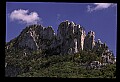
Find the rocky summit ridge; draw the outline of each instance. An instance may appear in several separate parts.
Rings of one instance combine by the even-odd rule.
[[[97,49],[97,47],[100,47],[107,48],[109,52],[108,45],[107,47],[106,43],[102,43],[99,38],[98,41],[95,41],[95,32],[91,31],[88,32],[88,34],[86,34],[84,29],[81,25],[77,24],[73,23],[75,22],[70,22],[67,20],[63,22],[59,25],[59,26],[57,30],[57,34],[55,34],[54,29],[53,31],[52,26],[49,26],[46,28],[41,25],[36,25],[38,24],[27,26],[29,27],[26,27],[16,39],[13,45],[15,47],[20,48],[24,47],[28,48],[32,50],[37,50],[42,49],[40,50],[48,49],[52,49],[57,48],[57,52],[62,54],[71,53],[71,54],[73,53],[77,53],[82,50],[90,50]],[[10,45],[7,45],[7,47],[8,49]]]
[[[6,44],[5,48],[8,50],[13,49],[11,48],[20,49],[27,49],[31,51],[39,50],[44,51],[46,55],[64,54],[76,54],[81,52],[82,51],[91,51],[96,52],[100,54],[104,63],[113,63],[116,61],[112,59],[110,59],[114,56],[112,52],[111,52],[106,44],[107,43],[102,43],[100,39],[97,40],[99,41],[95,41],[95,32],[93,31],[89,31],[86,35],[86,33],[83,26],[80,25],[69,21],[67,20],[59,24],[57,31],[57,33],[56,35],[51,25],[46,28],[41,25],[37,24],[27,26],[20,34],[20,35],[12,40]]]

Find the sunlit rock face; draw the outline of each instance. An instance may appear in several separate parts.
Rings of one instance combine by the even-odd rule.
[[[55,34],[55,33],[51,26],[46,27],[46,28],[41,25],[31,25],[27,27],[21,32],[19,36],[10,41],[11,42],[6,43],[5,49],[7,53],[6,55],[5,64],[5,76],[10,76],[14,77],[18,75],[23,71],[26,72],[28,72],[30,68],[28,66],[24,69],[22,69],[16,65],[13,64],[16,63],[16,60],[13,61],[14,60],[9,60],[9,53],[14,54],[16,53],[17,52],[13,53],[12,50],[18,51],[17,50],[18,48],[19,52],[19,53],[13,56],[15,56],[15,58],[13,59],[18,58],[20,54],[22,58],[20,58],[23,62],[23,57],[26,61],[26,58],[32,55],[34,55],[33,52],[37,50],[41,52],[40,53],[38,57],[53,55],[65,55],[69,54],[70,55],[75,55],[73,56],[80,54],[81,56],[81,52],[79,51],[85,50],[85,52],[90,51],[95,52],[95,54],[100,56],[100,61],[102,65],[106,65],[106,63],[116,63],[116,58],[114,58],[113,53],[109,50],[107,45],[105,44],[107,43],[102,43],[100,39],[97,40],[99,41],[95,41],[95,32],[91,31],[86,35],[84,28],[80,25],[73,22],[69,22],[67,19],[66,21],[64,21],[59,25],[57,30],[57,34]],[[97,62],[99,63],[99,61],[93,61],[93,64]],[[11,65],[11,62],[8,61],[12,61],[12,63]],[[34,60],[34,59],[35,58],[31,59]],[[42,55],[41,53],[42,51]],[[19,63],[18,61],[17,63]]]
[[[74,22],[65,21],[61,23],[58,28],[57,34],[57,38],[59,42],[58,44],[61,46],[60,50],[61,48],[61,53],[69,53],[67,52],[73,53],[77,53],[82,50],[83,50],[84,41],[86,34],[85,36],[85,31],[84,30],[81,26],[74,23]]]
[[[83,50],[93,50],[93,49],[97,51],[100,48],[105,48],[107,47],[105,43],[102,43],[100,39],[97,39],[99,40],[95,42],[95,32],[91,31],[88,32],[88,34],[86,34],[84,29],[83,26],[80,25],[73,22],[73,21],[71,22],[67,20],[62,22],[61,22],[59,26],[58,27],[56,35],[52,27],[53,26],[50,26],[46,27],[46,28],[41,25],[30,25],[24,29],[23,30],[20,35],[15,39],[17,40],[12,42],[16,43],[12,45],[17,45],[17,47],[28,48],[34,50],[47,50],[51,49],[51,51],[63,54],[69,54],[67,53],[71,54],[78,53]],[[10,48],[10,47],[11,44],[6,47],[7,49]]]
[[[55,41],[51,39],[54,39],[54,30],[53,30],[51,26],[50,28],[50,26],[46,28],[40,25],[30,25],[29,27],[23,30],[18,39],[19,43],[18,41],[18,46],[20,47],[24,47],[29,48],[33,50],[41,49],[45,49],[49,48],[51,44],[49,44],[49,47],[48,45],[47,47],[48,43],[52,43],[51,40],[53,41]]]
[[[77,31],[78,36],[77,34],[78,44],[78,49],[79,51],[83,50],[84,46],[84,40],[86,35],[84,30],[81,26],[80,28],[80,25],[77,25],[78,30]]]
[[[49,26],[46,28],[41,25],[31,25],[27,27],[27,28],[22,31],[18,39],[19,42],[17,42],[19,47],[24,47],[29,48],[33,50],[37,50],[40,49],[42,50],[47,49],[51,49],[56,48],[58,53],[65,54],[69,52],[70,51],[72,53],[77,53],[82,50],[84,49],[84,40],[86,35],[83,27],[81,27],[81,25],[76,24],[72,21],[73,22],[70,22],[67,20],[61,23],[60,24],[57,31],[57,34],[55,34],[54,29],[53,31],[52,26]]]
[[[85,49],[89,50],[90,48],[90,50],[94,48],[95,44],[95,32],[92,31],[88,32],[88,33],[85,38],[85,40],[84,49]]]
[[[75,49],[74,53],[77,53],[78,52],[77,43],[77,39],[74,39]]]

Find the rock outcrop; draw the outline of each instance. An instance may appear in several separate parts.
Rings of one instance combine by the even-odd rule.
[[[41,25],[31,25],[29,26],[22,31],[21,34],[17,37],[16,42],[14,45],[15,47],[17,44],[18,49],[19,47],[22,48],[28,48],[32,50],[47,49],[53,47],[54,41],[55,40],[53,40],[55,36],[54,35],[54,29],[53,31],[52,27],[49,26],[46,28]]]
[[[85,38],[85,42],[84,49],[89,50],[90,48],[90,50],[94,48],[95,44],[95,32],[91,31],[89,32],[88,32],[87,36]]]
[[[82,26],[78,24],[73,23],[75,22],[70,22],[67,20],[61,23],[60,24],[57,30],[57,34],[55,34],[54,29],[53,31],[52,26],[49,26],[46,28],[41,25],[31,25],[27,27],[24,29],[23,30],[18,37],[15,38],[6,44],[6,46],[5,46],[7,54],[6,55],[6,63],[8,63],[8,65],[6,64],[5,66],[6,76],[13,76],[13,77],[17,75],[22,70],[18,68],[20,67],[15,67],[14,63],[18,60],[14,58],[19,58],[18,57],[21,55],[24,55],[20,58],[27,58],[27,56],[33,54],[32,51],[37,51],[37,49],[40,53],[40,51],[45,52],[41,54],[43,55],[47,55],[64,54],[75,54],[80,52],[84,50],[85,51],[87,52],[88,51],[96,52],[99,56],[100,54],[101,60],[99,61],[101,64],[112,63],[116,63],[114,62],[115,58],[113,57],[113,53],[109,50],[107,45],[105,44],[107,43],[102,43],[100,39],[97,40],[99,41],[95,41],[95,32],[91,31],[86,34],[84,29],[83,26]],[[8,58],[13,56],[9,56],[9,52],[11,54],[15,54],[14,51],[16,52],[18,51],[20,52],[21,50],[21,53],[14,56],[19,56],[17,57],[13,58],[15,59],[13,64],[9,64],[9,60],[10,59]],[[93,62],[93,64],[97,62],[99,62],[95,60],[95,62]],[[13,53],[11,53],[11,50],[13,50]],[[11,62],[12,61],[13,59],[10,60]],[[27,67],[26,69],[28,69]],[[9,72],[10,71],[12,72]]]
[[[70,22],[67,20],[63,22],[59,25],[57,32],[57,34],[55,34],[54,29],[53,31],[52,26],[49,26],[46,28],[41,25],[31,25],[25,28],[17,38],[14,43],[16,43],[12,45],[15,46],[17,45],[18,49],[20,47],[28,48],[32,50],[43,50],[52,49],[56,51],[53,51],[59,53],[64,54],[72,54],[77,53],[83,50],[91,50],[95,49],[97,50],[99,48],[105,48],[107,47],[106,44],[101,42],[99,38],[98,41],[95,41],[95,32],[91,31],[86,34],[84,29],[81,25],[77,24],[73,23],[75,22]],[[7,45],[7,49],[9,46],[10,45]]]
[[[83,27],[82,27],[79,25],[77,25],[73,22],[66,21],[64,22],[63,22],[59,25],[57,33],[57,39],[59,42],[60,47],[61,51],[61,53],[66,53],[70,52],[72,55],[72,53],[76,53],[80,51],[81,50],[83,50],[84,40],[86,35],[84,30]]]

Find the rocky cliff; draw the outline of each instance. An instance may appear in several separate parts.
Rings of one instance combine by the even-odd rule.
[[[49,51],[49,54],[55,54],[53,53],[66,54],[73,54],[78,53],[83,50],[94,50],[99,51],[99,48],[101,48],[103,49],[101,53],[101,54],[106,52],[104,51],[107,50],[109,51],[109,49],[105,47],[109,47],[106,44],[101,42],[99,38],[98,41],[95,41],[95,32],[91,31],[88,32],[88,34],[86,34],[84,28],[80,25],[73,22],[70,22],[67,20],[59,24],[57,31],[57,34],[55,34],[54,29],[53,31],[52,26],[49,26],[46,28],[41,25],[31,25],[25,28],[18,37],[13,40],[10,41],[14,42],[12,44],[13,47],[18,48],[27,48],[33,50],[51,50],[51,53]],[[8,49],[10,47],[10,43],[8,43],[7,46]],[[110,53],[112,54],[111,51]]]
[[[95,32],[91,31],[87,32],[89,33],[87,35],[86,33],[83,26],[80,25],[73,22],[70,22],[67,20],[59,24],[57,31],[57,34],[55,34],[54,29],[53,31],[52,26],[44,27],[41,25],[30,25],[28,26],[24,29],[23,30],[18,37],[15,38],[6,44],[5,49],[6,47],[6,63],[9,63],[9,54],[11,51],[11,50],[15,51],[20,49],[21,50],[24,57],[27,57],[28,52],[30,56],[31,53],[32,55],[31,51],[41,51],[45,54],[42,55],[48,55],[63,54],[61,55],[68,54],[76,54],[81,52],[82,51],[91,51],[96,53],[100,55],[101,59],[100,62],[103,63],[114,63],[113,59],[113,53],[111,52],[106,44],[101,42],[99,38],[98,41],[95,41]],[[18,70],[14,68],[8,65],[6,68],[6,70],[11,70],[13,69]],[[17,74],[18,72],[14,73]],[[10,61],[12,61],[11,59]],[[7,75],[9,75],[8,73]]]

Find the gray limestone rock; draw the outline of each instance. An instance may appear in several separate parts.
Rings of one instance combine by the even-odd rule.
[[[7,45],[7,49],[11,47],[8,45],[16,45],[17,43],[18,47],[22,47],[27,48],[34,50],[46,50],[51,49],[56,50],[57,53],[65,54],[72,53],[77,53],[83,50],[90,50],[94,49],[96,50],[100,48],[100,47],[103,48],[108,49],[108,48],[105,43],[103,44],[100,40],[99,38],[98,41],[95,42],[95,32],[91,31],[86,35],[84,28],[80,25],[73,22],[74,21],[70,22],[68,20],[61,22],[57,30],[57,34],[55,34],[54,29],[53,31],[52,26],[49,26],[46,28],[41,25],[31,25],[25,28],[17,38],[17,39],[14,40],[16,41],[12,41],[16,44],[11,44]]]
[[[109,50],[107,45],[106,44],[106,43],[103,44],[100,40],[99,38],[98,41],[95,42],[95,32],[91,31],[86,35],[84,28],[80,25],[77,24],[73,22],[69,22],[68,20],[61,22],[57,30],[57,34],[55,34],[55,33],[51,26],[49,26],[46,28],[41,25],[31,25],[25,28],[18,37],[14,39],[7,43],[5,48],[9,50],[10,49],[13,47],[21,48],[26,49],[29,51],[36,50],[47,51],[43,54],[47,55],[62,54],[74,54],[78,53],[83,50],[92,50],[99,51],[102,56],[102,64],[105,65],[107,63],[115,63],[116,59],[112,60],[113,55]],[[15,76],[19,73],[20,69],[16,67],[12,66],[7,66],[7,63],[5,66],[6,76]],[[98,62],[99,61],[94,61],[92,66],[94,67],[95,66],[94,63]],[[24,52],[23,56],[27,56],[26,52]],[[30,56],[32,54],[31,52]],[[101,48],[101,52],[100,50]],[[30,49],[32,50],[29,50]],[[27,72],[27,69],[26,70]]]
[[[84,49],[85,49],[89,50],[90,48],[90,50],[94,48],[95,44],[95,32],[91,31],[89,32],[88,33],[86,37],[85,36],[85,40]]]

